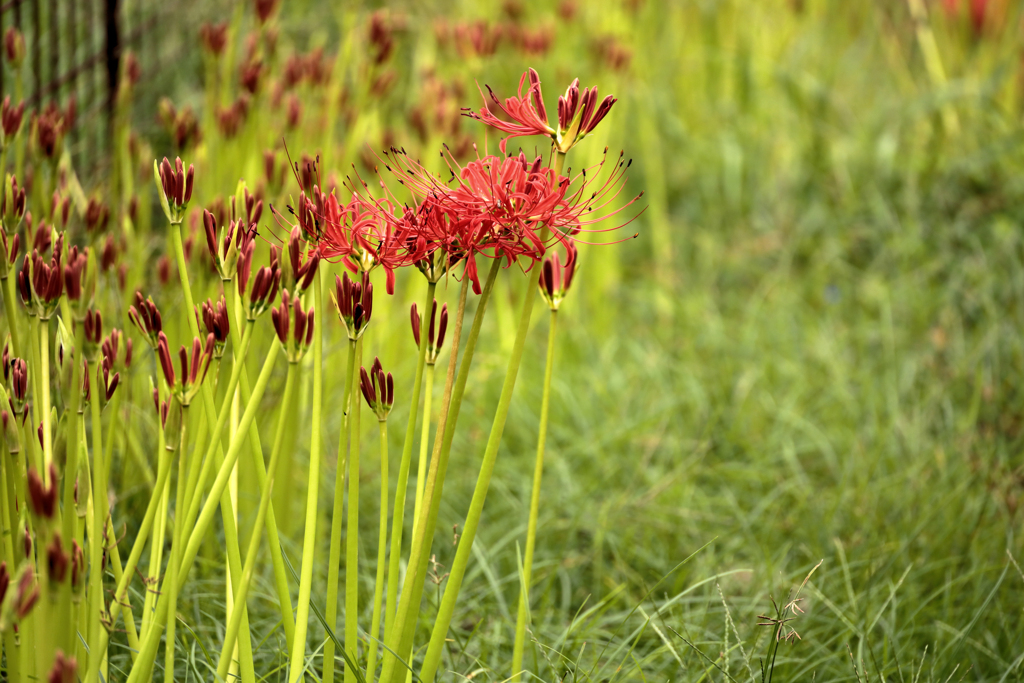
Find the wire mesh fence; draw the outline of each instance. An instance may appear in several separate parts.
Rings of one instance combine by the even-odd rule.
[[[168,65],[180,61],[194,32],[188,29],[189,18],[206,13],[198,0],[181,0],[171,3],[160,0],[8,0],[0,5],[0,33],[15,26],[25,38],[26,55],[17,72],[7,60],[0,72],[0,91],[14,100],[23,99],[30,112],[53,103],[62,108],[74,101],[76,114],[67,138],[76,167],[87,170],[100,165],[109,146],[109,123],[125,56],[130,50],[137,60],[142,77],[136,88],[137,116],[144,126],[151,123],[160,91],[168,85]]]

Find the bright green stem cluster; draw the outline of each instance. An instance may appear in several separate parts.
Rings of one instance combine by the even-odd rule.
[[[426,358],[427,344],[427,336],[426,332],[429,322],[426,318],[433,305],[436,283],[428,282],[421,318],[418,357],[412,395],[410,401],[410,411],[405,434],[397,484],[392,525],[390,559],[387,578],[387,596],[385,606],[385,640],[393,625],[397,600],[399,575],[408,482],[413,447],[419,400]],[[429,401],[430,385],[428,384],[427,395],[423,420],[425,429],[429,430]],[[417,483],[417,495],[419,492],[423,476],[421,473]],[[373,667],[368,667],[368,678],[372,678],[374,674]],[[416,506],[420,501],[420,495],[416,496]],[[423,464],[421,455],[421,469]]]
[[[541,268],[537,265],[531,272],[524,298],[519,324],[497,409],[486,447],[477,483],[435,623],[420,675],[421,680],[425,683],[433,683],[441,657],[445,640],[471,552],[472,546],[482,513],[509,409],[529,329],[534,303],[536,299]],[[541,241],[546,241],[549,232],[546,227],[541,232]]]
[[[296,381],[296,363],[289,363],[282,403],[283,408],[279,416],[269,466],[270,476],[262,489],[256,523],[251,537],[239,586],[233,596],[235,605],[244,603],[250,586],[260,543],[262,529],[271,505],[271,497],[273,485],[273,475],[281,454],[286,423],[289,416],[287,409],[293,397]],[[234,650],[241,622],[242,610],[234,610],[228,624],[217,670],[218,678],[226,681],[231,663],[231,654]]]
[[[370,683],[374,681],[377,657],[379,647],[381,612],[385,583],[386,559],[388,532],[388,491],[389,487],[387,423],[386,419],[379,422],[381,489],[379,534],[377,564],[370,635],[368,646],[366,681]]]
[[[304,669],[305,647],[309,613],[316,540],[316,526],[321,454],[322,385],[323,381],[323,325],[314,332],[313,365],[313,399],[311,427],[311,438],[305,524],[299,591],[294,635],[289,668],[289,682],[295,683],[301,679]],[[323,281],[327,269],[321,269],[314,281],[314,292],[315,310],[322,315],[323,307]]]
[[[358,606],[359,574],[358,576],[359,522],[360,446],[360,423],[361,403],[358,396],[358,380],[353,371],[352,384],[349,389],[350,402],[349,425],[349,455],[347,459],[348,485],[348,505],[346,537],[344,643],[348,663],[355,663],[358,659]],[[357,671],[348,665],[345,672],[345,683],[357,683]],[[355,366],[361,366],[362,340],[355,344]]]
[[[221,495],[225,490],[244,441],[246,432],[254,419],[273,370],[274,363],[281,348],[279,340],[275,337],[244,413],[240,421],[238,430],[221,465],[206,501],[194,525],[185,525],[192,530],[183,553],[177,579],[179,588],[183,585],[205,536],[209,529],[218,508]],[[128,683],[135,683],[149,679],[162,633],[162,625],[167,616],[170,601],[162,594],[157,601],[153,625],[146,634],[139,657],[128,679]],[[219,443],[219,432],[211,436],[211,445]],[[170,587],[165,576],[163,594]]]
[[[347,420],[343,418],[339,437],[329,554],[329,559],[327,576],[326,619],[331,628],[335,629],[337,623],[338,589],[340,570],[341,540],[344,506],[344,488],[347,459],[345,447],[348,442]],[[354,369],[356,350],[356,340],[349,340],[342,404],[343,414],[347,416],[349,411],[350,390],[353,386]],[[334,667],[335,641],[329,637],[324,645],[323,683],[334,683]]]
[[[430,555],[430,550],[437,521],[449,455],[470,365],[474,354],[476,342],[500,265],[500,261],[494,260],[480,298],[461,364],[458,359],[468,286],[468,278],[464,278],[460,292],[445,387],[425,490],[421,516],[416,521],[410,554],[409,565],[395,617],[395,626],[388,635],[381,679],[382,683],[401,683],[406,679]],[[456,379],[456,366],[460,371]]]
[[[548,419],[557,322],[557,310],[552,308],[548,337],[536,457],[530,503],[526,543],[524,555],[514,643],[511,681],[517,681],[521,678],[532,575],[532,568],[536,536]]]

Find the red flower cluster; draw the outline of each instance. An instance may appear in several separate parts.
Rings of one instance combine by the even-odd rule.
[[[404,200],[381,178],[382,198],[371,197],[365,180],[349,181],[351,197],[347,203],[322,190],[316,163],[306,163],[309,172],[301,175],[297,163],[294,168],[302,189],[297,207],[288,207],[304,237],[323,258],[343,262],[352,273],[366,273],[379,266],[385,271],[387,292],[393,294],[396,269],[414,264],[432,283],[460,262],[465,262],[465,274],[478,294],[481,290],[475,256],[480,255],[514,264],[525,258],[528,269],[542,260],[551,244],[561,243],[568,249],[582,231],[630,206],[639,196],[619,207],[613,207],[624,187],[627,164],[621,154],[601,181],[607,157],[596,166],[565,176],[544,164],[541,156],[531,159],[523,155],[482,156],[461,167],[447,149],[442,154],[451,174],[445,181],[400,149],[392,148],[378,158],[396,182],[410,192]],[[515,123],[498,120],[486,110],[472,116],[514,136],[540,133],[552,137],[554,151],[562,154],[593,130],[616,101],[610,96],[598,104],[596,88],[581,91],[576,80],[559,101],[557,130],[548,126],[537,73],[531,70],[522,78],[519,97],[508,99],[502,108]],[[521,90],[528,77],[531,85],[525,97]]]

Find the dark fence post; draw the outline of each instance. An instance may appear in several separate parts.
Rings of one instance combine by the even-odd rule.
[[[106,0],[106,55],[108,91],[107,110],[108,116],[112,119],[114,111],[114,107],[118,82],[120,55],[119,0]]]

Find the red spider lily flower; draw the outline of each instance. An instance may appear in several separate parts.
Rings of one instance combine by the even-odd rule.
[[[499,148],[504,154],[507,141],[513,137],[539,135],[555,138],[556,132],[548,123],[547,113],[544,105],[540,79],[536,71],[531,68],[521,76],[517,97],[507,98],[503,105],[490,87],[485,85],[492,101],[512,122],[504,121],[497,118],[486,105],[478,113],[467,109],[464,114],[508,134],[499,144]],[[523,88],[529,78],[529,87],[524,95]]]
[[[160,164],[154,160],[154,173],[165,215],[172,225],[180,225],[192,196],[194,177],[194,166],[190,164],[186,172],[180,157],[176,159],[174,168],[165,156]]]
[[[335,193],[324,196],[322,218],[323,227],[322,242],[323,258],[340,260],[352,273],[366,273],[379,266],[384,270],[387,294],[394,294],[395,270],[408,264],[410,260],[406,255],[403,235],[394,222],[388,219],[392,216],[388,200],[372,201],[354,194],[351,201],[344,205],[338,203]]]
[[[365,367],[360,368],[361,379],[360,388],[364,397],[372,411],[377,415],[379,421],[385,422],[394,404],[394,381],[390,372],[385,375],[379,358],[376,358],[368,374]]]
[[[365,330],[372,316],[373,289],[367,273],[363,273],[361,282],[355,282],[349,279],[347,272],[340,278],[336,276],[335,291],[331,293],[332,298],[340,318],[346,326],[350,340],[358,340]]]
[[[152,298],[143,299],[141,292],[135,291],[135,304],[129,307],[128,317],[142,334],[151,347],[156,348],[159,336],[162,332],[162,317]]]
[[[503,121],[494,115],[486,106],[476,113],[470,109],[463,110],[465,115],[478,120],[509,135],[500,141],[499,148],[503,154],[506,150],[506,142],[513,137],[536,135],[544,135],[552,139],[553,144],[559,152],[565,153],[593,131],[606,116],[617,100],[612,96],[607,96],[598,104],[598,91],[596,87],[580,90],[578,78],[572,82],[558,102],[558,130],[553,129],[549,124],[546,110],[544,106],[539,75],[532,67],[521,77],[517,97],[507,98],[503,105],[488,86],[487,89],[491,99],[512,122]],[[525,95],[522,90],[528,78],[530,85]]]
[[[282,290],[281,302],[280,307],[271,310],[272,320],[279,339],[286,350],[290,363],[297,363],[312,344],[315,321],[315,312],[312,308],[307,312],[303,310],[300,297],[296,295],[293,299],[286,290]]]
[[[541,293],[551,310],[557,311],[571,284],[577,265],[577,250],[572,241],[568,239],[566,243],[567,255],[564,264],[557,251],[545,259],[540,275],[539,286]]]
[[[445,337],[448,321],[448,312],[447,303],[442,306],[439,324],[437,320],[437,302],[435,298],[432,305],[429,327],[426,340],[427,344],[425,362],[429,365],[435,365]],[[418,347],[420,343],[420,334],[421,318],[419,314],[417,305],[413,303],[410,311],[413,336]]]

